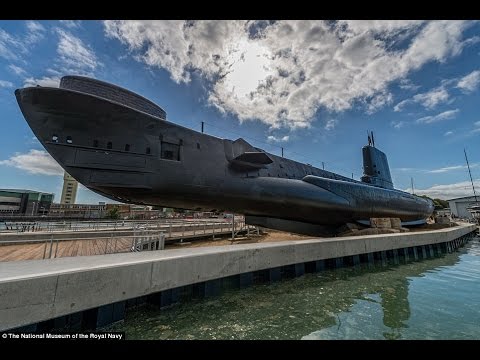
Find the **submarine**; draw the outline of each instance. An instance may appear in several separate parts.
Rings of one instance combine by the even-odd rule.
[[[372,132],[367,145],[362,148],[363,162],[363,175],[360,181],[266,152],[241,138],[234,140],[220,138],[189,129],[168,121],[164,109],[140,95],[110,83],[82,76],[63,76],[59,88],[38,86],[16,89],[15,95],[21,111],[34,134],[52,157],[79,182],[96,193],[119,202],[204,211],[228,211],[245,215],[246,224],[310,235],[331,234],[333,230],[346,223],[369,224],[370,218],[381,217],[400,218],[403,226],[423,224],[435,209],[432,201],[394,189],[386,155],[375,146]]]

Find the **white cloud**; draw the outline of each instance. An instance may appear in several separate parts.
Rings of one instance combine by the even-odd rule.
[[[267,140],[270,142],[287,142],[289,140],[289,136],[287,135],[282,137],[278,137],[270,135],[270,136],[267,137]]]
[[[478,121],[474,123],[475,126],[480,127],[480,121]]]
[[[394,106],[394,110],[395,112],[399,112],[402,111],[405,106],[413,102],[411,99],[407,99],[400,102]]]
[[[56,29],[59,36],[59,42],[57,48],[57,54],[59,55],[62,65],[68,68],[78,71],[94,71],[99,64],[95,54],[89,47],[84,44],[82,40],[68,32],[61,29]]]
[[[461,89],[465,92],[473,92],[478,86],[480,82],[480,71],[476,70],[467,75],[458,81],[457,88]]]
[[[395,129],[399,129],[405,126],[406,124],[406,122],[404,121],[392,121],[391,124]]]
[[[399,87],[404,90],[410,90],[414,91],[420,88],[420,86],[412,83],[411,80],[407,79],[401,79],[400,82]]]
[[[417,123],[423,123],[428,124],[454,118],[459,112],[459,108],[454,110],[449,110],[438,114],[434,116],[427,116],[416,120]]]
[[[426,195],[432,198],[437,198],[445,200],[460,197],[473,196],[472,186],[470,181],[464,181],[456,183],[444,185],[436,185],[426,189],[416,189],[415,192],[418,195]],[[480,188],[480,179],[473,181],[476,188]]]
[[[448,101],[449,95],[447,91],[444,86],[440,86],[431,90],[427,92],[418,94],[409,99],[404,100],[395,105],[394,110],[396,112],[402,111],[407,105],[415,103],[421,104],[424,108],[429,109],[433,109],[440,104]]]
[[[407,168],[396,168],[392,169],[395,171],[410,172],[415,172],[427,174],[432,173],[434,174],[439,173],[444,173],[452,171],[463,170],[461,169],[467,170],[467,165],[456,165],[452,166],[449,166],[436,169],[431,169]],[[480,163],[473,163],[469,165],[472,168],[476,168],[480,166]]]
[[[30,45],[37,43],[45,37],[45,33],[46,31],[43,25],[36,21],[35,21],[30,20],[26,22],[27,30],[27,34],[25,38],[26,43]]]
[[[1,80],[0,81],[0,87],[10,88],[13,87],[13,83],[9,81]]]
[[[366,112],[372,112],[393,101],[388,86],[394,81],[405,79],[409,73],[432,61],[444,62],[461,52],[464,46],[472,41],[463,39],[463,32],[473,22],[463,21],[333,21],[297,21],[278,21],[270,23],[249,21],[104,21],[105,32],[108,37],[117,39],[128,47],[129,52],[135,59],[153,67],[165,68],[176,83],[189,82],[194,73],[210,80],[209,101],[222,112],[229,112],[237,115],[240,120],[259,119],[273,127],[309,127],[318,109],[323,108],[334,113],[350,109],[358,101],[365,106]],[[256,29],[256,36],[251,36],[252,29]]]
[[[325,130],[330,131],[334,129],[338,122],[338,120],[336,119],[331,119],[329,120],[328,120],[324,128]]]
[[[35,174],[50,175],[63,175],[63,170],[57,162],[45,151],[41,150],[36,150],[32,149],[27,153],[23,154],[17,153],[8,160],[1,160],[0,165],[12,166],[25,171],[29,173]]]
[[[12,71],[16,74],[16,75],[21,76],[26,74],[26,71],[22,68],[13,64],[11,64],[7,67]]]
[[[448,101],[449,95],[445,88],[441,86],[431,90],[425,93],[418,94],[413,97],[413,101],[419,103],[427,109],[434,109],[438,104]]]
[[[20,60],[24,54],[28,53],[30,47],[34,45],[44,38],[46,30],[39,22],[29,20],[26,23],[27,32],[23,35],[12,35],[0,28],[0,56],[8,60]]]
[[[81,26],[81,20],[59,20],[60,23],[65,26],[69,28],[77,28]]]
[[[26,78],[24,81],[24,87],[36,86],[38,85],[46,87],[59,87],[60,82],[60,78],[58,76],[48,77],[44,77],[38,79],[32,78],[34,77]]]
[[[467,165],[455,165],[457,166],[452,166],[431,170],[425,171],[428,173],[443,173],[447,172],[452,171],[463,169],[467,169]],[[475,163],[473,164],[471,164],[470,167],[473,168],[478,167],[479,164]]]
[[[448,131],[444,133],[444,136],[449,136],[453,134],[453,131]]]
[[[418,171],[418,169],[412,168],[394,168],[393,170],[397,171],[408,172]]]
[[[0,28],[0,56],[8,60],[16,60],[19,58],[18,53],[25,53],[27,50],[21,39],[11,35],[7,32]]]
[[[384,92],[386,93],[380,93],[376,95],[367,102],[367,114],[371,114],[385,106],[391,104],[393,101],[393,97],[391,93],[390,93]]]

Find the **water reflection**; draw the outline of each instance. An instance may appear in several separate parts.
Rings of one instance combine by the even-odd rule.
[[[161,312],[151,307],[128,313],[125,323],[112,327],[117,331],[125,331],[128,339],[350,339],[385,339],[437,337],[442,338],[456,336],[467,339],[472,331],[476,331],[476,338],[480,337],[480,329],[474,330],[474,325],[480,323],[480,316],[475,308],[480,298],[478,265],[471,263],[479,258],[473,255],[480,253],[477,239],[459,252],[440,257],[393,267],[384,267],[332,270],[271,284],[259,285],[243,290],[231,290],[216,298],[190,301]],[[458,328],[464,321],[466,331],[460,332],[447,331],[447,327]],[[477,286],[464,289],[463,281],[477,280]],[[456,307],[468,312],[459,322]],[[473,302],[472,307],[465,306],[466,302]],[[453,276],[457,281],[448,281]],[[446,328],[438,327],[437,322]]]

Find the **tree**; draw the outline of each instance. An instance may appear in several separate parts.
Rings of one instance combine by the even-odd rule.
[[[450,207],[448,201],[440,199],[437,198],[433,199],[425,195],[420,195],[420,197],[431,200],[434,203],[435,209],[442,209]]]
[[[119,219],[120,216],[118,207],[113,207],[107,211],[106,218],[113,219]]]

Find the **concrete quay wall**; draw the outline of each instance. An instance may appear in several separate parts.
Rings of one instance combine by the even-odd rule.
[[[219,279],[235,278],[241,287],[253,283],[253,274],[267,271],[266,276],[271,281],[278,280],[289,268],[297,277],[308,271],[319,271],[331,264],[336,267],[376,261],[386,262],[389,258],[398,265],[401,257],[406,262],[435,256],[452,251],[466,243],[476,230],[476,225],[465,224],[457,227],[425,232],[314,239],[307,240],[191,248],[133,253],[0,263],[0,331],[22,327],[35,331],[66,326],[70,329],[94,329],[122,319],[126,308],[138,299],[146,299],[162,307],[178,301],[179,291],[192,285],[205,296],[219,294]]]

